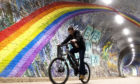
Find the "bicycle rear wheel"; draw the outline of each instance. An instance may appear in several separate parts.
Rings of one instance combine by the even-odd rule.
[[[55,58],[51,63],[49,67],[49,77],[52,83],[55,84],[63,84],[68,80],[69,74],[69,69],[68,65],[63,58]]]
[[[86,62],[85,64],[86,74],[84,79],[80,81],[84,84],[85,84],[89,82],[90,78],[90,68],[88,64]]]

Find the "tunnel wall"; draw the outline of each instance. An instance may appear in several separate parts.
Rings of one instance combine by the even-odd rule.
[[[67,29],[69,25],[73,25],[75,29],[80,30],[86,40],[86,54],[85,56],[89,58],[85,58],[85,61],[89,63],[92,70],[91,70],[93,75],[91,76],[94,77],[105,77],[118,76],[117,62],[118,58],[118,50],[115,43],[111,43],[111,40],[107,42],[105,41],[105,43],[99,41],[102,39],[101,36],[101,30],[94,28],[89,24],[91,19],[89,19],[88,18],[87,23],[82,22],[84,18],[82,17],[88,16],[92,16],[92,14],[88,14],[86,15],[78,16],[73,19],[70,20],[62,26],[56,34],[52,39],[46,46],[37,56],[33,63],[32,63],[28,69],[25,73],[24,76],[47,76],[46,71],[51,60],[53,60],[57,55],[55,54],[57,54],[56,50],[57,48],[56,44],[61,43],[67,35]],[[70,69],[70,75],[73,76],[73,71],[74,70]],[[78,57],[78,54],[75,55]],[[107,39],[103,39],[105,40]],[[45,66],[46,64],[46,68]],[[42,67],[43,66],[45,67]]]
[[[47,10],[45,5],[54,1],[50,1],[46,2],[45,0],[38,1],[40,0],[28,1],[25,0],[21,2],[17,1],[9,1],[0,4],[1,6],[1,13],[0,11],[1,19],[1,29],[2,31],[0,32],[1,36],[1,42],[0,47],[1,49],[0,54],[1,56],[0,61],[1,59],[0,66],[0,76],[3,77],[9,77],[13,76],[20,77],[22,76],[27,77],[32,77],[30,76],[37,77],[48,76],[47,73],[47,68],[51,60],[56,56],[56,52],[51,52],[56,49],[55,44],[59,42],[58,37],[53,35],[57,35],[57,33],[55,34],[56,30],[60,29],[58,28],[60,27],[52,28],[52,30],[47,32],[48,36],[47,39],[46,46],[42,46],[41,48],[33,50],[30,50],[28,53],[24,52],[30,48],[28,47],[35,46],[32,44],[27,46],[23,46],[32,41],[32,39],[28,40],[28,38],[32,38],[33,35],[26,37],[26,39],[22,39],[25,38],[21,36],[21,38],[15,41],[18,42],[22,42],[22,44],[13,43],[10,43],[14,38],[13,37],[14,35],[10,35],[17,29],[22,25],[25,25],[26,22],[28,22],[24,27],[31,28],[27,25],[31,25],[32,21],[30,23],[28,21],[36,17],[37,14],[46,9]],[[92,23],[88,23],[88,22],[92,22],[90,19],[90,16],[86,15],[89,19],[83,19],[81,20],[78,16],[73,19],[69,21],[69,18],[63,20],[63,22],[67,20],[68,20],[68,22],[62,25],[59,36],[60,36],[60,38],[62,33],[66,32],[68,25],[73,24],[73,26],[76,26],[78,30],[79,30],[84,33],[83,34],[86,40],[87,46],[87,50],[86,54],[91,58],[84,61],[88,61],[92,69],[94,75],[95,72],[97,74],[92,76],[95,76],[93,77],[112,76],[116,76],[118,71],[117,70],[117,61],[118,52],[117,48],[115,48],[116,44],[110,39],[111,40],[108,40],[109,36],[107,34],[109,33],[103,34],[102,34],[101,30],[97,28],[92,27]],[[114,9],[102,6],[97,6],[101,8],[101,10],[97,10],[95,6],[90,5],[92,4],[75,3],[74,4],[75,4],[75,9],[77,9],[76,14],[72,16],[72,14],[70,17],[73,17],[79,14],[93,12],[106,10],[104,11],[109,12],[111,11],[115,12]],[[31,30],[30,28],[30,33],[28,32],[27,34],[37,34],[37,32],[41,31],[43,27],[45,27],[49,24],[51,23],[53,17],[54,18],[58,18],[51,15],[50,16],[51,18],[47,17],[45,17],[49,19],[43,19],[44,23],[40,21],[40,24],[38,21],[38,24],[34,25],[33,29]],[[136,22],[138,21],[133,18],[127,17],[128,15],[123,16],[128,19],[130,21]],[[72,13],[76,13],[74,12],[70,11],[74,9],[67,9],[69,10],[63,11],[64,13],[71,12],[68,14]],[[15,35],[20,35],[20,34],[24,33],[22,29]],[[40,15],[38,18],[34,19],[34,21],[38,20],[42,17]],[[45,37],[44,33],[48,30],[47,29],[39,35],[44,35]],[[8,44],[8,46],[12,46],[10,48],[6,46],[6,42],[11,44]],[[53,7],[57,5],[55,5],[50,5],[46,7]],[[22,51],[18,50],[21,45],[22,47]],[[32,52],[32,57],[28,57],[30,52],[30,55]],[[20,64],[16,65],[19,61],[22,63]],[[60,5],[66,3],[66,2],[59,3],[62,3],[58,5]],[[78,6],[82,7],[80,8],[82,9],[76,8]],[[72,2],[66,4],[72,4],[73,6]],[[34,27],[37,30],[35,31],[34,32]],[[21,57],[25,54],[27,56]],[[85,8],[85,5],[87,5],[87,8]],[[54,15],[60,15],[56,14],[58,10]],[[119,12],[119,13],[124,15],[123,13]],[[82,21],[83,20],[83,22],[79,22],[77,21]],[[52,26],[56,24],[51,24]],[[5,40],[4,41],[5,38],[9,38]],[[97,44],[99,44],[99,45],[97,48]],[[21,59],[22,58],[22,62],[21,62],[20,58]],[[79,16],[82,17],[86,17],[84,16]],[[39,27],[37,29],[36,26],[37,26]],[[55,22],[59,22],[58,20]],[[72,76],[72,72],[71,70],[71,74]],[[34,10],[38,9],[37,11]],[[58,11],[61,13],[63,12]],[[63,35],[62,38],[64,39]],[[90,38],[86,37],[89,36]],[[34,41],[38,42],[37,40]],[[99,46],[100,49],[98,49]],[[135,20],[130,20],[133,19]],[[83,24],[85,25],[80,25]],[[91,30],[92,32],[89,31]],[[23,42],[26,41],[25,43]]]

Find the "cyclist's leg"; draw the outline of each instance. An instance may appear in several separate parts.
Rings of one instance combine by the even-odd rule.
[[[76,63],[76,59],[75,54],[76,53],[80,50],[76,48],[72,48],[70,51],[70,53],[73,55],[71,57],[74,63],[78,66],[78,63]]]
[[[72,48],[70,51],[70,53],[73,55],[69,56],[68,57],[68,58],[70,62],[70,65],[71,63],[73,70],[74,68],[74,74],[77,75],[78,73],[78,69],[77,65],[78,63],[77,64],[75,63],[76,61],[75,62],[76,59],[74,53],[78,52],[78,49]],[[73,58],[73,59],[70,58],[74,57]],[[75,60],[73,60],[74,58]]]
[[[80,75],[85,75],[86,73],[84,62],[85,49],[81,49],[79,52],[80,58]]]

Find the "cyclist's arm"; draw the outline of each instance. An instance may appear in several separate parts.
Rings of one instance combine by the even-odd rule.
[[[71,37],[70,34],[61,44],[61,45],[65,44],[70,41]]]

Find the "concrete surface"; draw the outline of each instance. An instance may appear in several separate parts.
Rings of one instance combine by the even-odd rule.
[[[95,79],[89,80],[91,81],[87,84],[140,84],[140,77],[128,77],[126,78],[112,78],[108,79],[107,77],[107,79],[103,78],[99,79]],[[0,84],[51,84],[51,82],[49,81],[41,81],[39,82],[17,82],[7,83],[3,83],[1,82]],[[66,84],[83,84],[78,80],[70,80],[72,79],[68,80]]]

